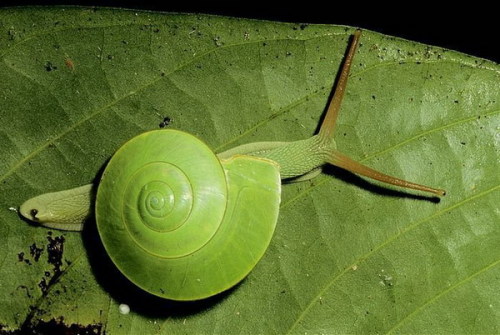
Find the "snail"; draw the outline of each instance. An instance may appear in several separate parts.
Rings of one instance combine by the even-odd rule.
[[[445,191],[391,177],[361,164],[338,151],[332,137],[351,66],[361,33],[358,29],[354,34],[340,74],[336,88],[318,133],[308,139],[291,142],[261,142],[245,144],[217,154],[198,138],[188,133],[173,129],[149,131],[134,137],[117,150],[105,168],[97,189],[94,206],[94,185],[87,185],[64,191],[44,194],[31,199],[21,205],[20,212],[24,217],[46,227],[67,230],[82,230],[83,222],[93,209],[99,234],[105,248],[116,267],[133,283],[151,294],[173,300],[197,300],[215,295],[232,287],[246,277],[264,254],[272,238],[278,217],[282,179],[301,181],[314,178],[324,164],[331,164],[355,173],[387,183],[443,196]]]

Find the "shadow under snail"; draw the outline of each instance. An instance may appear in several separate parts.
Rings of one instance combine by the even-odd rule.
[[[117,267],[130,281],[149,293],[172,300],[195,300],[210,297],[230,288],[247,276],[265,252],[272,238],[278,217],[282,179],[295,178],[299,181],[314,178],[324,164],[331,164],[355,173],[387,183],[444,196],[444,191],[406,181],[380,173],[351,159],[337,150],[332,135],[346,86],[351,64],[361,33],[358,29],[354,35],[344,62],[335,91],[318,134],[306,139],[293,142],[261,142],[245,144],[215,155],[209,147],[193,135],[177,130],[157,130],[144,133],[128,141],[113,156],[106,167],[99,184],[95,201],[95,215],[98,231],[106,250]],[[92,207],[92,184],[73,189],[37,196],[22,204],[19,211],[24,217],[46,227],[65,230],[80,230]],[[255,204],[248,209],[247,203]]]

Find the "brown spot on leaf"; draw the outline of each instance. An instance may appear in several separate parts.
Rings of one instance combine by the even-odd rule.
[[[74,71],[75,67],[74,63],[70,58],[66,58],[65,61],[65,63],[66,67],[72,71]]]

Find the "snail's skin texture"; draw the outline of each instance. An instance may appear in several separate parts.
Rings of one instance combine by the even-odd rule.
[[[335,125],[346,86],[350,67],[361,34],[358,30],[354,35],[333,96],[318,134],[307,139],[293,142],[261,142],[245,144],[216,155],[202,141],[190,134],[175,130],[160,130],[144,133],[125,143],[110,160],[98,185],[95,206],[95,214],[98,230],[106,250],[115,264],[126,277],[146,291],[158,296],[175,300],[198,300],[217,294],[235,285],[249,273],[265,252],[271,240],[278,217],[281,189],[281,179],[307,180],[316,177],[324,164],[332,164],[361,175],[402,187],[414,189],[442,196],[445,191],[413,183],[383,174],[357,162],[337,150],[333,137]],[[92,185],[87,185],[75,189],[42,195],[29,200],[21,206],[20,213],[28,219],[47,227],[66,230],[81,230],[82,224],[93,208]]]
[[[30,199],[20,206],[19,213],[26,218],[34,222],[49,228],[73,231],[81,231],[83,228],[83,224],[90,215],[93,203],[92,184],[91,184],[63,191],[43,194]]]

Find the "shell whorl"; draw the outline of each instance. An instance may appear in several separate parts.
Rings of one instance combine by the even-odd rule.
[[[196,138],[185,133],[173,130],[144,133],[132,139],[119,149],[107,166],[102,178],[97,197],[97,219],[100,226],[100,220],[127,234],[134,243],[145,251],[159,257],[171,258],[187,255],[202,247],[217,231],[225,211],[227,191],[223,168],[207,146]],[[208,218],[204,210],[209,210],[211,214]],[[101,212],[107,213],[106,217],[100,216]],[[199,228],[202,221],[204,228]]]
[[[216,294],[234,285],[247,275],[264,253],[271,239],[277,219],[280,197],[280,180],[278,167],[272,162],[262,159],[244,156],[221,162],[208,146],[192,135],[177,130],[159,130],[142,134],[130,140],[117,151],[106,167],[99,185],[96,202],[96,219],[99,233],[106,249],[112,260],[122,273],[138,286],[153,294],[176,300],[195,300]],[[240,251],[242,247],[252,249],[248,251]],[[259,201],[254,209],[252,201]]]

